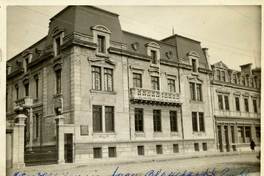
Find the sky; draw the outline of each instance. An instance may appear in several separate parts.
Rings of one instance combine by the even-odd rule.
[[[209,62],[212,64],[222,60],[230,68],[238,70],[240,69],[239,65],[250,63],[255,67],[260,67],[261,21],[261,10],[260,6],[97,6],[101,8],[119,14],[120,23],[123,30],[153,38],[159,40],[171,35],[173,30],[175,34],[182,35],[200,41],[203,47],[209,48]],[[9,59],[22,51],[43,37],[48,34],[48,29],[49,19],[66,6],[9,6],[7,9],[7,58]]]

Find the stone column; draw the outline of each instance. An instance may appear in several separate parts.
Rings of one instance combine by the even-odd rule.
[[[29,140],[28,151],[32,151],[33,141],[33,110],[31,106],[28,111],[29,113]]]
[[[17,168],[18,169],[22,167],[25,167],[24,158],[24,144],[25,146],[24,139],[24,131],[25,125],[26,115],[19,113],[16,117],[16,122],[14,126],[13,135],[13,157],[12,155],[13,160],[12,165],[13,163],[13,168]]]
[[[64,117],[61,115],[57,115],[55,119],[56,120],[57,132],[57,143],[58,159],[58,164],[61,164],[65,163],[64,154],[64,132],[63,128],[64,124]]]
[[[226,140],[225,135],[224,124],[221,124],[221,133],[222,143],[222,147],[223,153],[226,149]]]
[[[256,129],[254,124],[251,124],[251,140],[252,138],[255,143],[256,143]]]

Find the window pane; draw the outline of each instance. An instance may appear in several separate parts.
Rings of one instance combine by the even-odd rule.
[[[61,93],[61,70],[57,70],[56,73],[56,93],[59,94]]]
[[[108,152],[109,158],[116,157],[116,147],[108,147]]]
[[[114,130],[114,107],[110,106],[105,106],[105,128],[106,132],[113,132]]]
[[[222,81],[226,81],[225,75],[225,71],[221,71],[221,79]]]
[[[60,37],[57,37],[55,40],[56,44],[55,48],[56,46],[56,55],[59,55],[61,52],[61,44],[60,39],[61,41]]]
[[[105,37],[100,35],[98,35],[97,38],[98,42],[97,40],[98,48],[98,52],[101,53],[105,53]]]
[[[248,112],[249,112],[248,99],[246,98],[244,99],[245,111]]]
[[[173,153],[178,153],[179,151],[179,145],[177,144],[173,144]]]
[[[205,131],[204,120],[204,114],[201,112],[199,112],[199,123],[200,131],[204,132]]]
[[[175,80],[171,79],[168,79],[168,86],[169,92],[175,92],[176,91],[175,88]]]
[[[92,66],[92,88],[95,90],[101,90],[101,69],[100,67]]]
[[[158,154],[162,154],[163,152],[162,145],[156,145],[156,153]]]
[[[95,158],[102,158],[102,150],[99,146],[98,148],[93,148],[94,159]]]
[[[216,70],[216,74],[217,80],[220,80],[220,70]]]
[[[161,132],[161,111],[159,110],[153,110],[153,120],[154,128],[154,132]]]
[[[197,72],[197,66],[196,59],[192,59],[192,70],[193,72]]]
[[[198,132],[197,119],[197,113],[196,112],[192,112],[192,124],[193,130],[194,132]]]
[[[240,106],[239,97],[235,97],[236,109],[238,111],[240,111]]]
[[[218,100],[219,110],[223,110],[223,102],[222,95],[218,95]]]
[[[137,146],[138,154],[139,155],[144,155],[144,146]]]
[[[144,127],[143,112],[143,108],[135,108],[135,131],[138,132],[142,132],[144,131]]]
[[[191,96],[191,100],[196,100],[195,86],[195,83],[190,83],[190,90]]]
[[[25,89],[25,96],[29,96],[29,84],[28,83],[24,85]]]
[[[97,105],[93,105],[93,131],[96,132],[102,132],[102,107]]]
[[[133,87],[138,88],[142,88],[142,75],[137,73],[133,73]]]
[[[228,96],[224,96],[225,105],[225,109],[228,110],[229,110],[229,101]]]
[[[104,71],[104,86],[106,91],[113,91],[113,70],[111,69],[105,68]]]
[[[177,132],[178,131],[177,116],[177,112],[175,111],[170,111],[170,123],[171,131],[173,132]]]
[[[152,62],[153,64],[157,64],[157,51],[151,50],[151,56]]]
[[[199,151],[199,143],[194,143],[194,149],[195,151]]]
[[[256,99],[253,99],[253,104],[254,112],[257,113],[257,103]]]
[[[88,135],[89,134],[88,129],[88,125],[80,125],[80,135]]]
[[[201,84],[197,84],[197,99],[198,101],[202,101],[202,91]]]
[[[159,90],[159,77],[157,77],[151,76],[151,82],[153,91],[154,90]]]

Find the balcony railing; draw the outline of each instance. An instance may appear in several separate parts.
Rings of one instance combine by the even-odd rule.
[[[22,107],[31,107],[33,104],[33,99],[32,98],[27,96],[27,97],[22,98],[15,101],[15,107],[21,106]]]
[[[130,96],[131,100],[138,101],[151,102],[168,103],[179,104],[180,102],[180,97],[179,93],[169,92],[165,92],[157,90],[153,90],[138,88],[131,88],[130,91]]]

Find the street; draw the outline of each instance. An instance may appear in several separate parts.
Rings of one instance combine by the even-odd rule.
[[[243,175],[260,175],[260,160],[256,158],[257,153],[244,153],[246,154],[223,156],[214,156],[198,158],[179,159],[166,161],[155,161],[147,162],[127,163],[118,164],[96,165],[89,165],[81,164],[77,165],[77,164],[52,165],[28,167],[22,170],[18,171],[13,171],[11,175],[22,176],[24,172],[24,176],[92,176],[160,176],[173,176],[210,175],[220,175],[224,176]]]

